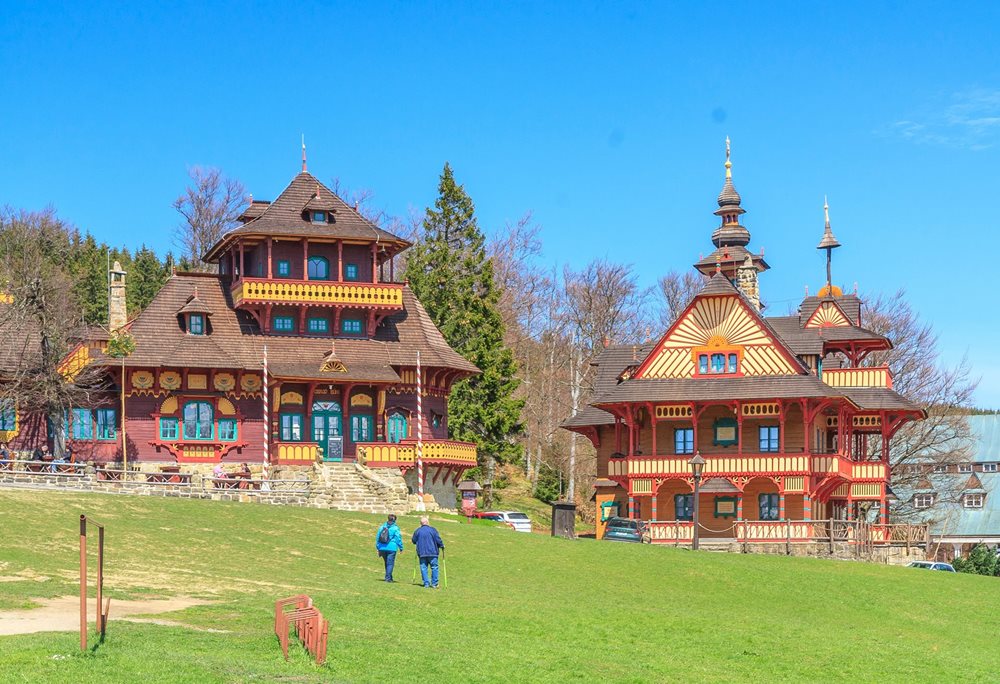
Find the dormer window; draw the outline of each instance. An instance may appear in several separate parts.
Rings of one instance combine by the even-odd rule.
[[[913,497],[913,505],[915,509],[927,509],[934,505],[935,499],[935,494],[918,494]]]
[[[983,508],[985,497],[983,493],[969,493],[964,495],[963,500],[963,506],[966,508]]]
[[[326,223],[327,219],[327,215],[325,211],[313,211],[311,219],[313,223]]]
[[[189,321],[188,330],[191,335],[204,335],[205,329],[204,315],[199,313],[194,313],[189,315]]]
[[[736,351],[730,352],[721,352],[701,353],[697,354],[697,375],[717,375],[738,374],[740,371],[739,355]]]
[[[973,468],[972,464],[958,464],[958,473],[973,473]]]

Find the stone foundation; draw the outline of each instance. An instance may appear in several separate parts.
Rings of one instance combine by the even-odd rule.
[[[852,543],[836,542],[832,545],[828,542],[817,541],[811,542],[795,542],[788,544],[781,542],[742,542],[710,539],[700,541],[700,550],[705,551],[810,557],[830,558],[842,560],[858,560],[883,564],[904,565],[914,560],[927,560],[927,553],[923,545],[878,545],[864,549]],[[691,548],[690,542],[676,545],[682,548]],[[675,544],[657,543],[663,546],[675,546]]]

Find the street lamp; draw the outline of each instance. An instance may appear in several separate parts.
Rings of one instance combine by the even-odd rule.
[[[692,550],[699,550],[699,494],[700,480],[706,460],[700,454],[700,450],[687,462],[691,467],[694,481],[693,506],[693,525],[694,523]]]

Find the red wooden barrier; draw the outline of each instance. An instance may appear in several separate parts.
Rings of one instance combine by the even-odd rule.
[[[307,651],[315,657],[316,663],[321,665],[325,662],[327,647],[328,623],[313,605],[311,598],[306,595],[298,595],[275,601],[275,631],[284,656],[288,661],[289,635],[290,627],[294,627],[296,635]]]

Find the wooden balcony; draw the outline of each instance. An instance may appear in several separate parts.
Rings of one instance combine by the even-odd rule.
[[[822,373],[822,381],[832,387],[857,388],[886,388],[891,389],[893,385],[891,374],[887,366],[879,366],[879,367],[824,369]]]
[[[852,481],[883,481],[887,478],[885,464],[878,462],[856,462],[837,454],[778,454],[738,453],[731,456],[703,455],[706,461],[703,472],[703,478],[720,477],[787,475],[836,475]],[[609,460],[607,477],[690,477],[692,473],[689,463],[690,455],[657,457],[635,457]]]
[[[403,285],[399,283],[355,283],[320,281],[309,281],[282,279],[244,278],[234,284],[232,290],[234,306],[245,304],[299,304],[361,307],[388,310],[401,310],[403,306]]]
[[[370,467],[391,467],[410,468],[416,466],[416,440],[405,440],[399,443],[356,443],[356,453],[360,462]],[[475,444],[446,440],[423,440],[422,459],[425,465],[439,465],[471,468],[477,465],[477,452]]]

